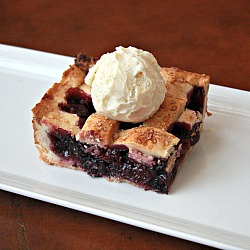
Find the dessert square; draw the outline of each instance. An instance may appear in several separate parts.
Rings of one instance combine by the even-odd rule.
[[[109,180],[120,182],[127,182],[139,187],[159,193],[168,194],[177,172],[187,154],[199,140],[207,108],[207,97],[210,79],[208,75],[189,72],[175,68],[161,68],[161,75],[165,81],[167,92],[164,100],[159,109],[149,118],[144,121],[137,123],[123,122],[111,119],[96,112],[92,102],[91,89],[85,82],[85,78],[90,68],[94,66],[97,60],[82,54],[78,54],[73,65],[63,73],[60,83],[55,83],[45,94],[39,103],[32,109],[33,117],[34,141],[42,160],[49,164],[81,170],[93,177],[103,177]]]

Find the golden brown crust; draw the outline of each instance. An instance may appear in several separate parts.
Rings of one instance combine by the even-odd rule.
[[[172,68],[162,68],[161,74],[166,81],[168,83],[172,83],[176,81],[180,83],[182,82],[186,82],[194,86],[199,86],[204,87],[206,88],[210,81],[210,76],[203,74],[195,73],[182,70],[179,69],[175,67],[170,67]]]
[[[201,122],[202,118],[202,115],[197,111],[192,110],[188,109],[186,109],[181,115],[178,120],[178,122],[183,123],[189,124],[191,128],[196,122]]]
[[[185,106],[187,102],[187,97],[181,94],[178,94],[178,90],[174,85],[170,85],[167,92],[164,100],[158,111],[151,117],[145,121],[144,121],[143,125],[146,126],[155,127],[164,130],[164,131],[168,131],[170,127],[179,117],[184,110]]]
[[[32,109],[34,119],[40,120],[44,119],[49,122],[53,123],[56,126],[72,132],[75,136],[80,130],[77,125],[79,118],[77,115],[64,112],[60,109],[58,104],[66,102],[65,98],[65,94],[69,88],[77,87],[83,90],[87,90],[88,88],[84,81],[85,75],[83,71],[74,65],[64,72],[60,83],[55,83],[48,91],[43,97],[41,101]]]
[[[171,84],[178,86],[179,89],[182,88],[184,83],[187,83],[193,86],[203,87],[204,91],[205,98],[203,117],[204,117],[207,111],[207,96],[209,88],[210,78],[210,76],[203,74],[195,73],[182,70],[179,69],[175,67],[170,67],[172,68],[162,68],[161,73],[166,82],[166,86],[168,86]]]
[[[89,116],[79,134],[77,134],[76,139],[80,141],[80,142],[84,142],[90,144],[97,144],[102,147],[108,146],[113,144],[113,140],[114,134],[118,131],[120,122],[113,120],[110,119],[104,116],[97,113],[94,113]]]
[[[70,114],[59,109],[59,103],[63,103],[66,102],[65,98],[65,94],[69,88],[76,87],[81,88],[85,93],[88,89],[87,85],[84,83],[85,73],[80,69],[74,65],[64,72],[60,83],[55,83],[45,94],[40,102],[32,109],[33,115],[33,120],[34,138],[35,144],[39,152],[41,159],[49,164],[54,164],[63,166],[71,164],[67,163],[60,163],[60,158],[50,150],[50,142],[48,138],[47,134],[50,130],[49,124],[53,124],[53,126],[69,131],[75,136],[80,130],[77,124],[79,120],[78,116],[74,114]]]
[[[144,121],[143,125],[148,126],[156,127],[164,130],[164,131],[168,131],[174,122],[177,121],[180,116],[184,111],[187,103],[188,94],[192,91],[194,86],[202,86],[207,93],[209,84],[210,77],[204,74],[199,74],[181,70],[173,67],[174,68],[162,68],[161,73],[166,83],[167,91],[165,98],[162,104],[157,112],[151,117],[145,121]],[[205,115],[206,108],[205,106],[204,111]],[[204,104],[206,105],[207,100]]]
[[[119,145],[125,145],[131,150],[135,149],[141,152],[146,155],[151,155],[157,157],[167,158],[171,153],[174,146],[179,142],[178,138],[171,134],[154,127],[149,127],[141,126],[130,129],[121,131],[120,132],[114,142],[114,144]]]

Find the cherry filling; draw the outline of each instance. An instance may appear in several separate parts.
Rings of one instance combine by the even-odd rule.
[[[71,161],[75,162],[74,166],[79,168],[86,172],[93,177],[106,177],[112,179],[113,176],[118,180],[126,180],[132,182],[146,190],[153,190],[160,193],[168,193],[168,190],[175,176],[174,172],[166,173],[165,169],[168,161],[167,159],[154,158],[154,163],[149,166],[137,162],[129,157],[129,151],[127,147],[122,145],[109,148],[101,148],[96,145],[88,145],[79,142],[66,131],[62,129],[58,129],[48,133],[51,143],[51,150],[61,158],[66,161]],[[178,164],[175,164],[174,169],[178,168]]]
[[[173,126],[169,132],[170,132],[176,136],[181,139],[182,145],[182,150],[180,159],[183,157],[190,148],[190,147],[194,145],[199,141],[200,137],[200,130],[201,122],[196,122],[192,127],[188,124],[184,122],[174,122]],[[195,86],[193,90],[188,94],[188,101],[186,107],[187,108],[195,111],[199,111],[202,114],[204,110],[205,96],[205,91],[203,87]]]
[[[66,103],[60,103],[59,105],[60,109],[64,111],[72,114],[76,114],[79,118],[79,120],[78,125],[81,129],[84,124],[86,120],[95,110],[92,103],[91,97],[87,95],[84,91],[78,88],[72,88],[68,89],[65,95],[65,97]]]
[[[204,110],[205,96],[205,92],[204,88],[199,86],[195,86],[193,92],[189,101],[187,105],[187,108],[195,111],[199,111],[202,115]]]
[[[200,137],[200,128],[201,122],[199,122],[195,123],[190,129],[190,125],[184,122],[176,122],[173,127],[172,131],[170,132],[179,138],[183,141],[187,141],[187,139],[190,143],[190,146],[192,146],[196,144],[199,141]]]
[[[200,137],[200,122],[198,122],[191,128],[187,127],[187,124],[175,122],[170,132],[180,138],[181,148],[178,144],[175,149],[178,153],[179,157],[177,158],[171,171],[166,173],[166,167],[168,163],[167,159],[154,158],[151,164],[140,163],[129,157],[129,151],[127,147],[122,145],[118,146],[113,146],[109,148],[101,148],[96,145],[92,145],[84,144],[78,141],[68,132],[62,129],[52,129],[48,134],[51,144],[51,150],[63,160],[73,162],[75,167],[79,168],[86,172],[93,177],[106,177],[112,179],[113,176],[116,180],[127,180],[147,190],[152,190],[161,193],[168,193],[170,185],[174,179],[178,169],[190,147],[197,143]],[[81,129],[89,115],[95,112],[91,99],[85,92],[78,88],[70,88],[66,93],[65,98],[66,102],[59,104],[60,109],[67,112],[78,115],[80,119],[78,125]],[[190,96],[190,98],[186,107],[193,110],[203,113],[204,107],[205,93],[203,87],[195,87]],[[127,129],[137,126],[139,124],[121,123],[120,129]]]

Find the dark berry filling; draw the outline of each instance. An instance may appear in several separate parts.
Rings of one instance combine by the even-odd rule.
[[[205,92],[204,88],[199,86],[195,86],[193,92],[189,101],[186,107],[189,109],[196,111],[198,111],[202,114],[204,110],[205,96]]]
[[[192,127],[188,124],[184,122],[175,122],[169,131],[170,132],[182,140],[181,141],[184,151],[180,154],[184,156],[189,149],[189,148],[194,145],[199,141],[200,137],[200,130],[201,122],[196,122]],[[205,91],[203,87],[195,86],[193,90],[188,93],[188,101],[186,107],[187,108],[196,111],[198,111],[202,114],[204,110],[205,96]],[[183,157],[181,156],[179,160]]]
[[[111,148],[101,148],[96,145],[89,145],[78,142],[67,131],[60,129],[49,132],[49,136],[51,143],[51,150],[65,161],[71,161],[75,162],[74,166],[80,168],[91,176],[94,177],[105,177],[110,178],[114,177],[119,180],[126,180],[132,182],[146,190],[153,190],[160,193],[168,193],[168,190],[174,178],[175,174],[172,172],[168,174],[165,170],[167,163],[166,159],[155,158],[153,165],[149,166],[139,163],[128,157],[128,148],[124,146],[115,146]],[[178,167],[176,164],[175,166],[176,170]]]
[[[87,95],[84,91],[78,88],[71,88],[66,92],[65,97],[66,103],[60,103],[59,105],[60,109],[66,112],[79,116],[79,121],[78,125],[81,129],[84,124],[86,120],[95,110],[92,103],[91,97]]]
[[[180,144],[182,146],[175,149],[179,151],[179,156],[176,160],[173,168],[170,172],[166,172],[166,168],[168,161],[167,159],[154,158],[153,164],[148,164],[140,163],[129,157],[129,153],[128,148],[122,145],[109,148],[101,148],[96,145],[89,145],[81,143],[72,137],[70,133],[62,129],[55,129],[48,133],[51,143],[51,150],[61,158],[66,161],[70,161],[74,162],[74,166],[83,170],[93,177],[106,177],[112,179],[112,177],[118,180],[127,180],[147,190],[152,190],[161,193],[168,193],[170,185],[174,179],[178,169],[190,147],[197,143],[200,137],[200,122],[197,123],[190,129],[187,124],[175,122],[170,132],[181,139]],[[61,110],[78,115],[80,119],[78,125],[81,129],[89,115],[95,112],[91,99],[85,92],[78,88],[70,88],[66,93],[65,98],[66,102],[59,104]],[[188,96],[187,108],[203,113],[204,107],[205,93],[203,87],[194,87],[194,90]],[[141,124],[125,123],[121,121],[120,129],[127,129],[135,127]]]
[[[199,122],[195,123],[190,129],[190,125],[184,122],[176,122],[173,127],[172,131],[170,132],[179,138],[183,141],[187,140],[190,141],[190,145],[192,146],[198,142],[200,138],[200,130],[201,122]]]
[[[59,156],[66,160],[74,160],[74,161],[87,156],[86,152],[85,154],[83,148],[82,144],[76,141],[74,137],[72,137],[70,133],[64,130],[59,128],[48,133],[48,136],[51,142],[50,147],[53,152]]]

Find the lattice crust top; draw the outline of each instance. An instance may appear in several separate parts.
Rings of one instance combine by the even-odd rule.
[[[43,97],[40,103],[37,104],[33,109],[34,118],[41,120],[45,119],[48,122],[50,122],[56,126],[72,132],[73,134],[77,134],[80,130],[77,125],[79,118],[77,115],[68,113],[60,110],[59,104],[65,102],[65,94],[69,88],[77,87],[81,89],[86,92],[87,92],[86,84],[84,84],[85,73],[78,67],[74,65],[64,72],[60,83],[55,83],[52,87]]]
[[[210,81],[210,76],[203,74],[195,73],[182,70],[179,69],[175,67],[170,67],[172,68],[162,68],[162,69],[161,73],[167,84],[174,83],[175,81],[180,83],[185,82],[186,82],[194,86],[200,86],[206,88],[207,88]]]
[[[178,143],[179,139],[173,135],[167,132],[171,125],[178,120],[188,120],[192,123],[197,118],[197,114],[192,111],[184,111],[188,100],[188,95],[195,86],[202,86],[206,92],[208,90],[209,76],[180,70],[176,68],[162,68],[161,73],[166,82],[167,92],[165,99],[158,111],[152,117],[148,119],[139,127],[119,131],[119,126],[120,122],[109,119],[101,115],[95,113],[89,116],[81,130],[77,125],[80,118],[75,114],[71,114],[61,110],[59,104],[65,102],[65,94],[69,88],[79,88],[85,92],[90,98],[90,88],[83,82],[87,72],[76,65],[72,65],[68,70],[64,72],[62,79],[60,83],[55,83],[51,89],[45,94],[40,103],[37,104],[33,110],[34,118],[33,123],[36,121],[41,124],[45,121],[65,130],[70,132],[78,140],[90,144],[97,144],[102,147],[120,144],[126,145],[130,150],[135,149],[140,151],[145,154],[160,157],[167,157],[170,153],[173,147]],[[91,68],[92,64],[87,65]],[[93,61],[88,62],[93,64]]]
[[[189,91],[193,88],[190,84],[185,84],[186,87],[182,89],[178,89],[175,85],[169,84],[167,87],[168,89],[164,100],[158,111],[151,117],[142,123],[146,126],[150,126],[158,128],[167,131],[172,124],[176,121],[183,112],[185,108],[187,101],[187,95]],[[185,89],[186,93],[183,93]]]
[[[125,145],[129,148],[130,151],[137,150],[141,152],[146,155],[151,155],[157,157],[167,158],[171,153],[173,148],[179,141],[179,139],[173,135],[158,128],[141,126],[130,129],[121,131],[120,133],[116,135],[117,137],[114,142],[114,144],[118,144]]]
[[[97,113],[94,113],[89,116],[79,134],[76,135],[76,139],[82,142],[84,142],[90,144],[97,144],[101,147],[109,146],[113,144],[114,138],[115,133],[118,131],[120,122],[118,121],[112,120]]]
[[[188,109],[186,109],[181,115],[177,121],[180,123],[185,123],[187,127],[188,125],[189,127],[187,128],[191,129],[193,125],[197,122],[201,121],[202,119],[202,115],[197,111],[192,110]]]
[[[107,118],[98,114],[93,114],[89,116],[81,131],[77,136],[80,141],[92,144],[98,144],[101,146],[108,146],[120,144],[125,145],[131,150],[137,150],[147,155],[165,158],[169,156],[173,146],[177,145],[179,139],[173,135],[166,132],[174,122],[180,119],[180,121],[187,121],[188,123],[192,123],[196,122],[198,118],[202,119],[201,115],[197,117],[197,112],[185,109],[188,99],[188,95],[192,90],[196,79],[196,85],[201,85],[208,84],[209,79],[207,76],[191,73],[191,77],[186,71],[181,78],[181,71],[174,68],[168,69],[162,69],[162,74],[166,80],[166,85],[168,90],[164,101],[159,110],[150,118],[143,122],[142,126],[126,130],[118,131],[119,122]],[[186,81],[188,80],[192,83]]]
[[[126,123],[110,119],[95,112],[92,101],[90,88],[85,84],[84,80],[90,68],[95,64],[96,60],[80,53],[76,58],[75,64],[65,71],[60,82],[53,85],[33,109],[33,116],[34,140],[41,159],[49,164],[77,169],[86,171],[90,176],[97,177],[103,176],[111,180],[126,181],[142,187],[146,190],[151,190],[161,193],[168,193],[180,165],[188,152],[199,140],[207,105],[207,94],[210,80],[209,76],[180,70],[176,68],[162,68],[161,73],[165,81],[167,90],[164,101],[157,112],[150,118],[138,124]]]

